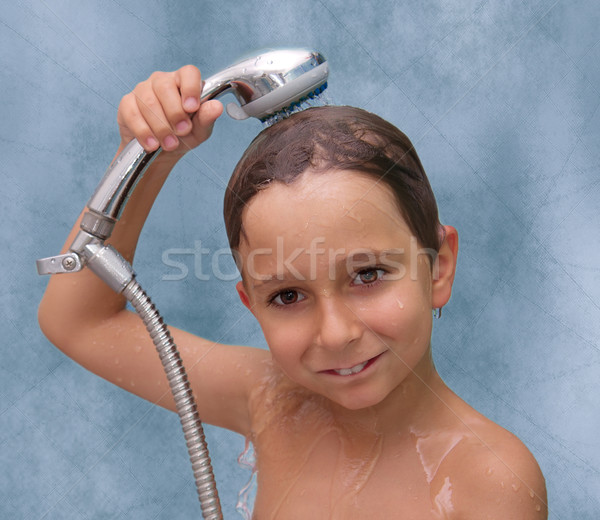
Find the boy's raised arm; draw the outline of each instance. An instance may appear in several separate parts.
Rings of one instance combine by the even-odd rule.
[[[169,409],[175,409],[161,362],[140,318],[126,309],[124,297],[115,293],[88,269],[76,273],[52,276],[39,308],[39,322],[42,330],[51,342],[82,366],[129,391]],[[219,101],[209,101],[200,106],[201,80],[198,68],[187,66],[173,72],[155,73],[124,97],[119,107],[118,118],[122,142],[117,154],[134,137],[150,152],[160,145],[163,149],[138,184],[107,242],[111,244],[131,263],[139,236],[152,205],[170,171],[183,154],[209,138],[214,123],[223,110]],[[249,428],[246,397],[248,386],[248,364],[260,363],[265,353],[257,349],[219,345],[176,329],[171,330],[187,369],[193,392],[200,396],[198,408],[201,420],[245,434]],[[68,248],[79,229],[79,220],[69,235],[64,250]],[[221,370],[212,369],[218,363]],[[234,368],[245,364],[242,370]]]

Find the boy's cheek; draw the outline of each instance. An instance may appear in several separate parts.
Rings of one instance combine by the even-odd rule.
[[[427,298],[427,294],[416,284],[405,284],[386,292],[361,306],[358,312],[359,316],[369,328],[375,328],[392,336],[400,328],[405,329],[422,322],[422,317],[431,313],[430,305]]]
[[[286,327],[284,324],[279,326],[269,326],[263,327],[263,333],[268,346],[275,360],[287,361],[293,359],[297,360],[310,345],[310,339],[305,331],[299,330],[295,327]]]

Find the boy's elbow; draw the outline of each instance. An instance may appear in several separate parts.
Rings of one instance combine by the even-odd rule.
[[[68,349],[69,342],[82,326],[83,322],[76,316],[71,315],[68,306],[61,304],[61,301],[56,301],[56,295],[47,291],[44,295],[38,307],[38,323],[41,330],[44,335],[51,343],[64,352]]]
[[[47,294],[45,294],[42,299],[38,307],[38,311],[37,316],[40,329],[46,338],[55,345],[60,348],[61,341],[60,340],[60,332],[62,328],[59,324],[59,316],[55,309],[53,309]]]
[[[80,337],[87,334],[91,329],[95,329],[99,324],[115,317],[125,308],[125,298],[117,294],[97,279],[93,273],[83,272],[66,275],[52,275],[38,308],[38,322],[41,330],[47,339],[63,351],[72,342],[74,337]]]

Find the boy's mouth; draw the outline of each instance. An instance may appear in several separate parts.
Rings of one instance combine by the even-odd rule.
[[[382,354],[382,353],[361,363],[351,367],[350,368],[332,369],[324,371],[325,373],[334,374],[342,376],[349,376],[357,374],[361,372],[374,363]]]

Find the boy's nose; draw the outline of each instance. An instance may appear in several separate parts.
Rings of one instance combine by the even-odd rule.
[[[343,350],[347,345],[361,337],[364,327],[362,322],[352,309],[343,301],[337,298],[325,298],[321,305],[321,309],[316,341],[317,345],[328,350]]]

